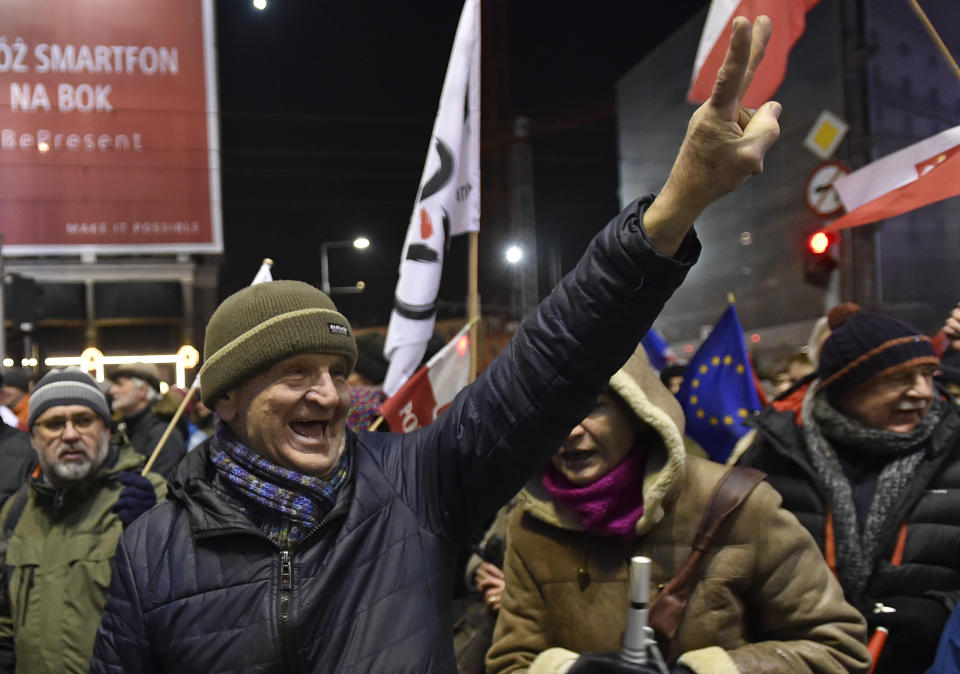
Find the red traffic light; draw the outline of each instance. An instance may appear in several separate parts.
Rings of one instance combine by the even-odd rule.
[[[830,237],[824,232],[820,231],[811,235],[808,240],[808,247],[811,252],[817,255],[821,255],[827,251],[832,243]]]
[[[816,231],[809,235],[806,242],[807,248],[804,254],[804,273],[806,282],[815,285],[825,287],[829,284],[832,272],[838,265],[839,261],[837,241],[836,235],[820,231]]]

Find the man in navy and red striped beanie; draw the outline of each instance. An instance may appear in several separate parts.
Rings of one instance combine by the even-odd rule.
[[[890,632],[878,662],[876,674],[924,672],[932,663],[939,635],[960,594],[960,415],[933,383],[939,364],[931,339],[900,320],[866,311],[848,302],[834,307],[828,317],[832,334],[822,346],[816,379],[804,399],[800,424],[791,413],[767,409],[753,421],[758,432],[745,436],[740,464],[761,468],[784,497],[784,503],[813,534],[842,584],[847,599],[864,613],[872,635],[878,626]]]

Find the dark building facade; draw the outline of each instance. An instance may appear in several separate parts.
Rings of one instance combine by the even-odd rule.
[[[804,278],[804,250],[809,234],[830,221],[814,215],[805,204],[805,184],[822,160],[804,147],[803,141],[822,111],[827,110],[850,123],[851,129],[832,157],[855,168],[960,123],[960,84],[906,3],[895,0],[823,0],[807,14],[807,29],[791,53],[788,74],[776,97],[783,105],[780,140],[767,156],[764,174],[710,208],[697,224],[705,255],[656,324],[671,343],[696,343],[723,312],[728,291],[734,293],[744,330],[761,338],[759,345],[790,350],[804,344],[813,321],[838,300],[853,300],[906,319],[926,330],[935,330],[960,298],[960,272],[953,260],[960,242],[959,203],[954,198],[843,237],[843,264],[837,279],[827,288],[807,284]],[[617,85],[621,194],[625,196],[657,190],[663,182],[694,106],[684,99],[706,12],[702,11],[621,79]],[[941,0],[923,4],[950,49],[960,54],[960,4]]]

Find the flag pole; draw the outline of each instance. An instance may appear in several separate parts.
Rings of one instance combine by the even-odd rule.
[[[931,38],[959,80],[960,80],[960,68],[942,40],[935,28],[917,1],[918,0],[908,0],[908,3],[921,22]]]
[[[470,334],[470,342],[472,346],[470,356],[470,368],[468,383],[472,383],[476,379],[478,364],[478,337],[479,333],[478,322],[480,318],[480,311],[478,287],[478,260],[479,248],[477,231],[470,231],[469,235],[468,288],[468,319],[471,323]]]
[[[188,390],[186,395],[180,404],[141,472],[141,476],[146,476],[154,464],[162,448],[172,432],[173,428],[179,420],[193,395],[196,391],[198,386],[199,377],[195,377],[192,385]]]
[[[476,343],[472,337],[476,333],[477,325],[480,319],[480,315],[478,315],[469,319],[469,320],[465,327],[469,328],[469,333],[468,331],[471,347],[470,346],[471,354],[471,365],[475,362],[473,355],[476,350]],[[384,418],[383,414],[379,414],[376,418],[367,428],[368,431],[376,431],[383,422]],[[435,355],[427,364],[417,368],[417,372],[418,372],[432,362],[437,356]],[[455,337],[464,330],[462,327]],[[475,234],[475,232],[471,232],[470,235]],[[447,345],[451,344],[449,341]],[[468,384],[472,382],[468,382]]]
[[[141,472],[141,476],[146,476],[154,464],[162,448],[172,432],[173,428],[179,420],[191,399],[199,387],[199,375],[195,377],[187,392],[167,426],[162,436],[153,450]],[[270,258],[263,258],[261,266],[250,285],[255,285],[259,283],[272,280],[271,269],[275,262]]]

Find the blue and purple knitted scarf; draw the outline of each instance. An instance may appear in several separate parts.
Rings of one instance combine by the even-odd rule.
[[[344,483],[349,471],[349,452],[345,451],[329,480],[308,476],[272,463],[241,444],[226,424],[219,421],[210,446],[212,460],[217,472],[215,483],[218,493],[239,509],[258,526],[267,538],[283,549],[293,547],[318,527],[323,518],[334,506],[338,489]]]

